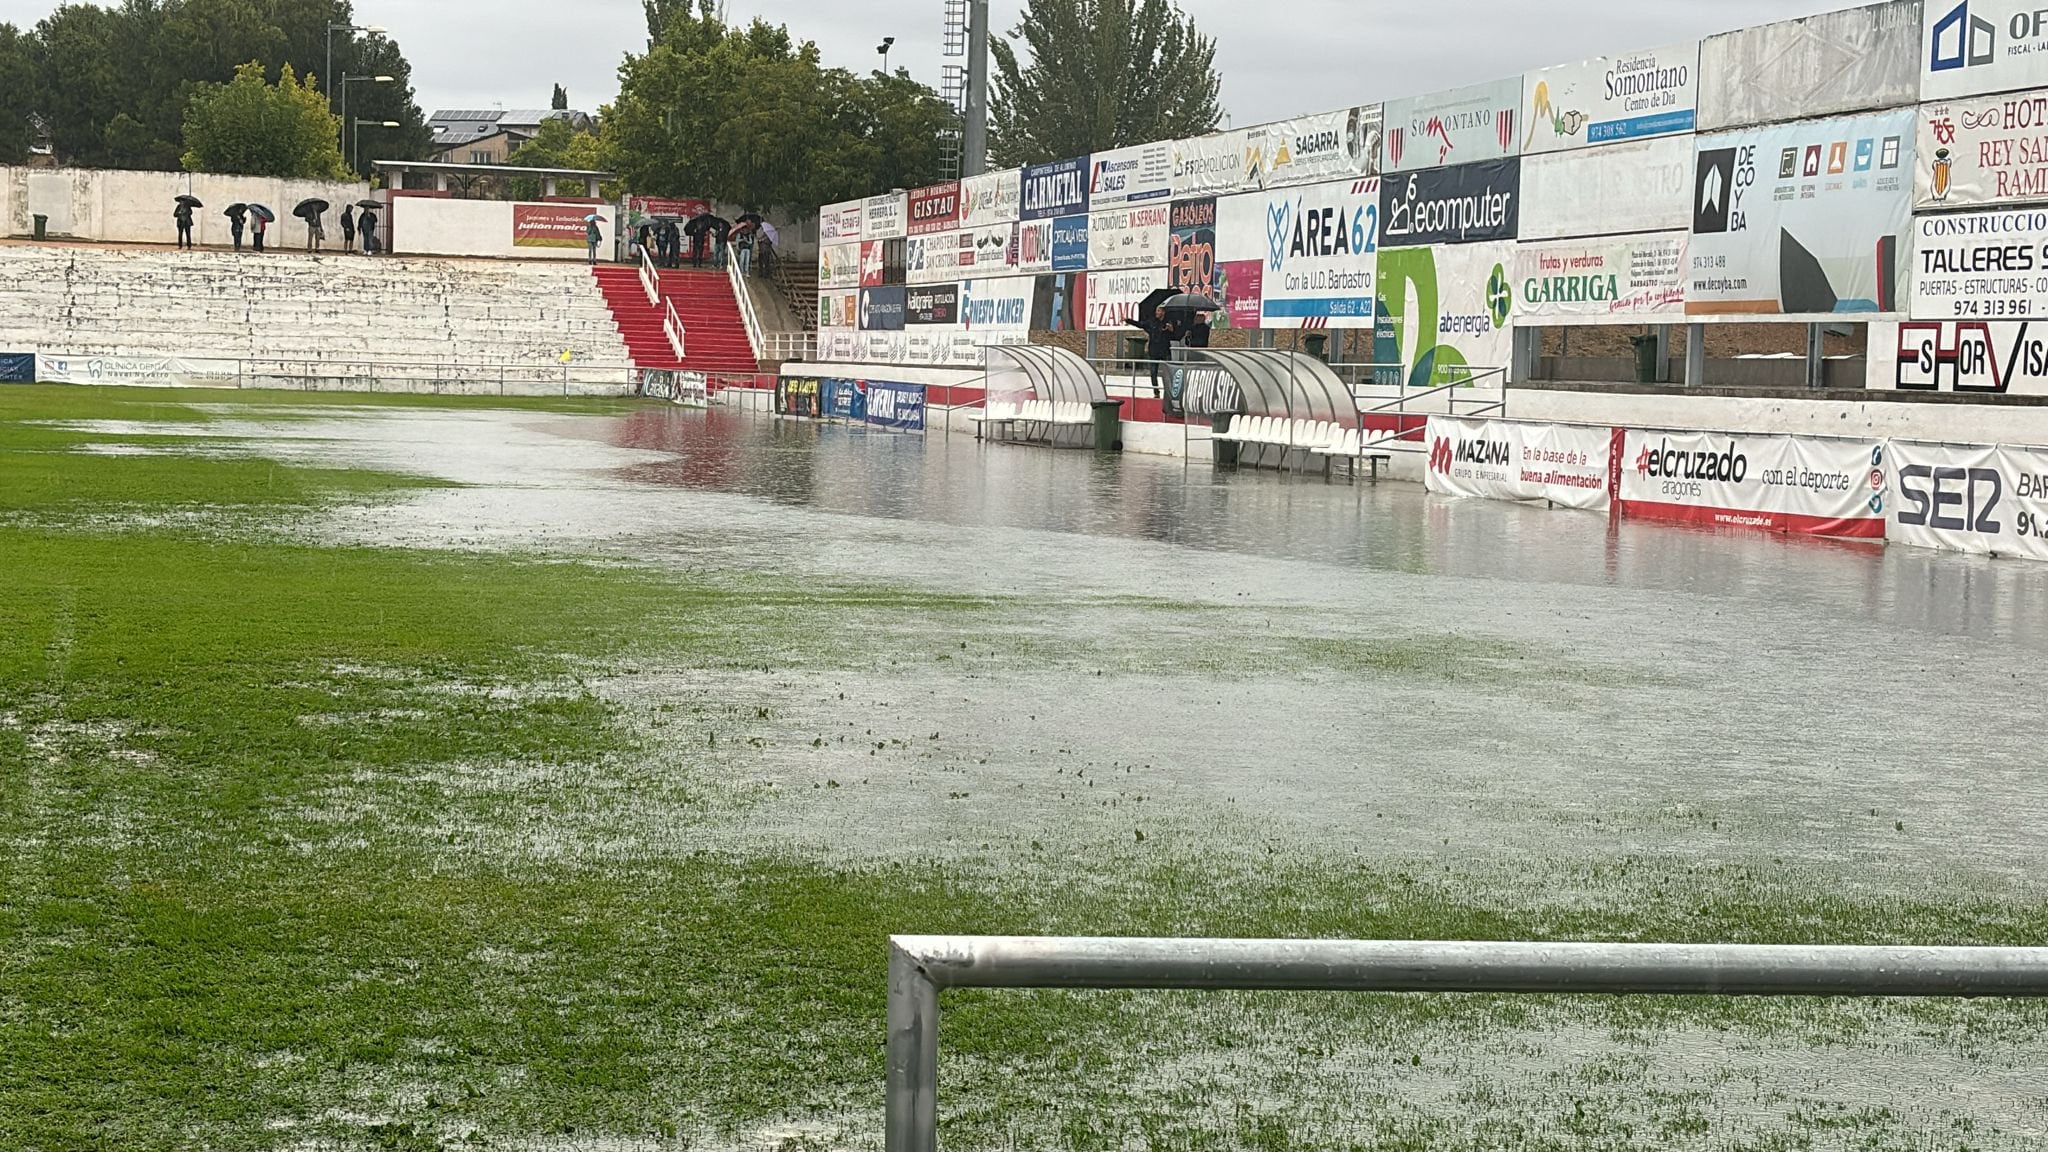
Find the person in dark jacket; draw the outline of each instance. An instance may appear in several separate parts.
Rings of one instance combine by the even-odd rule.
[[[193,247],[193,209],[190,203],[181,201],[177,204],[174,214],[178,235],[178,248],[189,249]]]
[[[1150,376],[1154,397],[1162,396],[1160,366],[1171,359],[1173,345],[1179,330],[1163,307],[1156,309],[1152,318],[1136,317],[1129,321],[1130,325],[1145,331],[1148,336],[1147,356],[1150,363]]]
[[[229,216],[232,241],[234,250],[240,252],[243,248],[245,225],[245,218],[242,214]]]
[[[257,214],[252,225],[253,251],[260,253],[265,251],[265,239],[269,221],[264,216]]]
[[[1207,316],[1196,312],[1185,326],[1182,336],[1183,346],[1191,348],[1205,348],[1209,346],[1211,329]]]
[[[377,235],[378,217],[369,209],[365,208],[358,218],[358,226],[361,236],[363,255],[377,255],[381,250]]]
[[[344,242],[344,253],[354,253],[355,246],[356,226],[354,214],[356,208],[352,205],[344,207],[340,216],[340,227]]]

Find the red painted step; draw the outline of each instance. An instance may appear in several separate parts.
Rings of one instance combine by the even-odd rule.
[[[665,303],[672,303],[686,330],[686,355],[679,364],[663,331],[664,309],[648,303],[637,266],[599,265],[592,270],[636,366],[647,368],[680,368],[711,373],[754,373],[759,370],[727,274],[708,270],[665,270],[660,275],[660,289]]]

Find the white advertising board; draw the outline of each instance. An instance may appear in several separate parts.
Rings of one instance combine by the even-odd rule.
[[[908,219],[908,193],[893,193],[868,198],[863,203],[862,239],[869,241],[901,238],[907,235]]]
[[[819,298],[819,326],[821,330],[832,329],[857,330],[859,323],[859,292],[855,290],[821,292]]]
[[[1036,278],[1027,276],[989,279],[974,279],[962,283],[960,298],[961,329],[976,347],[1028,344],[1035,292]]]
[[[1265,137],[1263,129],[1233,131],[1176,141],[1172,146],[1172,193],[1175,198],[1233,194],[1261,187]]]
[[[2048,322],[1963,320],[1959,321],[1915,321],[1870,324],[1867,340],[1866,387],[1883,390],[1933,391],[1973,394],[2048,395]]]
[[[1619,496],[1624,517],[1853,539],[1882,540],[1885,534],[1887,477],[1883,442],[1876,440],[1645,430],[1628,430],[1621,460]]]
[[[949,283],[959,279],[974,268],[974,233],[948,232],[933,235],[910,237],[905,244],[906,283],[920,285]]]
[[[1517,244],[1512,278],[1516,289],[1515,323],[1526,326],[1645,322],[1684,316],[1684,285],[1688,236],[1680,231],[1659,234]]]
[[[2048,200],[2048,90],[1928,104],[1919,109],[1914,190],[1916,206],[1925,209],[2011,204]]]
[[[1916,217],[1910,316],[1916,320],[2048,319],[2048,207],[2029,209]]]
[[[1698,129],[1703,132],[1789,119],[1909,105],[1919,101],[1922,0],[1896,0],[1731,32],[1704,40],[1701,44]]]
[[[971,229],[960,234],[971,243],[964,243],[960,259],[966,274],[978,278],[1000,277],[1018,271],[1020,226],[1013,223]]]
[[[1405,172],[1517,156],[1520,150],[1519,115],[1523,94],[1520,76],[1493,82],[1387,102],[1384,106],[1384,155],[1382,170],[1386,173]]]
[[[860,258],[862,246],[857,242],[821,245],[819,263],[819,284],[822,289],[847,288],[858,288],[861,280]]]
[[[1264,266],[1261,276],[1261,326],[1271,328],[1372,328],[1375,310],[1380,184],[1378,177],[1270,190],[1258,196],[1232,199],[1259,201],[1256,226],[1264,240]],[[1219,229],[1245,226],[1245,204],[1239,204],[1228,224],[1219,218]]]
[[[1167,142],[1157,142],[1094,154],[1091,158],[1091,188],[1089,204],[1091,211],[1168,200],[1172,197],[1173,177],[1173,145]]]
[[[1121,271],[1092,272],[1088,275],[1086,295],[1086,328],[1091,331],[1111,331],[1124,329],[1136,315],[1138,305],[1153,292],[1168,286],[1167,271],[1163,267]]]
[[[1687,310],[1692,315],[1893,314],[1905,298],[1898,279],[1909,266],[1905,250],[1911,236],[1912,128],[1916,110],[1908,108],[1865,116],[1769,125],[1700,139],[1698,145]]]
[[[1893,440],[1888,444],[1895,483],[1893,510],[1886,537],[1890,542],[1926,548],[2044,561],[2048,559],[2048,449],[2034,447],[1940,444]]]
[[[2048,85],[2048,6],[2037,0],[1925,0],[1920,55],[1922,66],[1920,100],[1939,101]]]
[[[1138,205],[1092,214],[1089,225],[1088,264],[1090,269],[1164,268],[1168,261],[1171,202],[1160,201],[1146,205]]]
[[[76,356],[42,353],[37,356],[37,379],[43,383],[165,387],[235,388],[240,380],[240,364],[237,360],[145,355],[108,355]]]
[[[1610,507],[1616,434],[1612,428],[1453,418],[1433,415],[1427,420],[1427,490],[1444,495],[1511,501],[1544,502],[1569,508],[1604,511]]]
[[[1265,127],[1265,186],[1269,188],[1378,175],[1382,148],[1382,110],[1379,104],[1315,116],[1277,122]]]
[[[1511,359],[1514,294],[1509,271],[1515,258],[1513,242],[1493,242],[1382,249],[1378,263],[1378,306],[1382,315],[1376,330],[1374,364],[1399,365],[1404,381],[1413,388],[1477,382],[1498,386],[1505,378],[1497,374],[1480,381],[1491,370],[1507,368]]]
[[[1622,141],[1693,132],[1697,115],[1699,43],[1693,43],[1588,60],[1530,72],[1524,81],[1522,153],[1530,155]]]
[[[961,207],[963,228],[972,229],[1016,222],[1020,217],[1021,199],[1021,169],[1004,170],[961,179]]]
[[[1518,238],[1532,240],[1646,232],[1690,228],[1692,214],[1693,136],[1680,135],[1527,157],[1521,161],[1521,202]]]
[[[865,201],[852,201],[824,207],[820,213],[820,244],[828,244],[861,240],[865,208]]]

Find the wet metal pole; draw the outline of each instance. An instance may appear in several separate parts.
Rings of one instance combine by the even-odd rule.
[[[1780,996],[2048,998],[2048,948],[1979,948],[1046,938],[898,936],[890,942],[888,1014],[886,1152],[937,1152],[938,992],[948,987],[1017,988]]]
[[[989,0],[968,0],[968,49],[966,103],[964,117],[962,172],[964,176],[980,175],[987,171],[988,72],[989,66]]]

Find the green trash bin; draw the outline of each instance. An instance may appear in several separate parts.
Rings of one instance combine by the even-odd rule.
[[[35,240],[42,241],[47,239],[48,216],[36,213],[33,217],[33,235]]]
[[[1658,341],[1655,335],[1642,335],[1630,337],[1634,349],[1635,371],[1635,382],[1642,384],[1658,383]]]
[[[1122,401],[1111,399],[1092,403],[1094,449],[1100,452],[1115,452],[1121,450],[1121,415]]]
[[[1307,354],[1323,362],[1328,364],[1328,348],[1329,338],[1327,334],[1321,333],[1306,335],[1305,342]]]
[[[1214,464],[1225,467],[1236,467],[1239,461],[1240,445],[1238,441],[1212,438],[1211,442],[1214,453]],[[1218,414],[1211,417],[1211,428],[1216,437],[1228,431],[1234,418],[1233,414]]]

